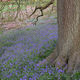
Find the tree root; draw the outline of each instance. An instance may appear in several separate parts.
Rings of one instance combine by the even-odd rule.
[[[42,65],[49,64],[56,67],[57,68],[62,69],[68,73],[72,74],[73,73],[77,71],[80,71],[80,56],[79,52],[77,52],[72,55],[70,55],[67,59],[67,56],[64,56],[60,54],[58,56],[57,51],[57,49],[55,48],[54,52],[52,54],[42,61],[41,61],[37,64],[38,66]]]
[[[80,51],[76,51],[78,52],[75,52],[71,55],[70,55],[68,63],[68,71],[67,72],[71,73],[71,72],[75,73],[73,72],[80,71]]]

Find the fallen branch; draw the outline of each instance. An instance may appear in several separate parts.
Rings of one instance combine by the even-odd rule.
[[[54,0],[52,0],[44,6],[37,7],[36,5],[35,9],[29,17],[30,17],[35,14],[38,9],[41,11],[41,15],[37,16],[36,18],[35,25],[36,23],[37,22],[39,17],[43,16],[43,10],[47,8],[52,4],[53,4]]]
[[[33,24],[34,25],[36,25],[37,21],[38,21],[39,17],[43,16],[43,12],[40,8],[41,13],[42,14],[38,16],[37,15],[36,20]]]
[[[30,17],[39,9],[43,11],[43,10],[47,8],[52,4],[53,4],[54,0],[52,0],[44,6],[37,7],[36,5],[34,12],[33,10],[33,12],[30,16]]]

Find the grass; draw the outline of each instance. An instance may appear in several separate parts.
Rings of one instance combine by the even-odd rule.
[[[0,35],[3,33],[4,29],[2,28],[0,28]]]
[[[0,35],[1,34],[4,32],[0,31]]]
[[[54,44],[56,44],[56,40],[55,39],[53,43],[52,42],[52,47],[54,45],[54,47],[53,47],[49,49],[46,49],[43,45],[42,48],[46,50],[44,54],[43,54],[40,52],[38,56],[39,59],[42,60],[46,58],[46,57],[50,55],[50,53],[52,53],[55,47],[55,45]]]
[[[3,53],[4,53],[6,49],[4,49],[1,47],[9,47],[13,45],[15,43],[9,42],[0,42],[0,49],[1,49],[0,52],[0,57],[1,57]]]
[[[58,23],[52,23],[52,25],[56,25]]]

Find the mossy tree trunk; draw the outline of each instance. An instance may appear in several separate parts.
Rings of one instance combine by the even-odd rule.
[[[47,62],[50,64],[55,65],[57,67],[63,67],[65,68],[67,64],[67,68],[66,68],[68,72],[73,72],[78,70],[79,72],[80,70],[80,0],[57,0],[57,7],[58,23],[58,40],[57,45],[53,53],[44,60],[39,63],[40,64],[45,64]]]

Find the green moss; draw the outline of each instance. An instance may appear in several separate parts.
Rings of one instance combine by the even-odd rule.
[[[30,29],[31,28],[27,28],[26,31],[29,31]]]

